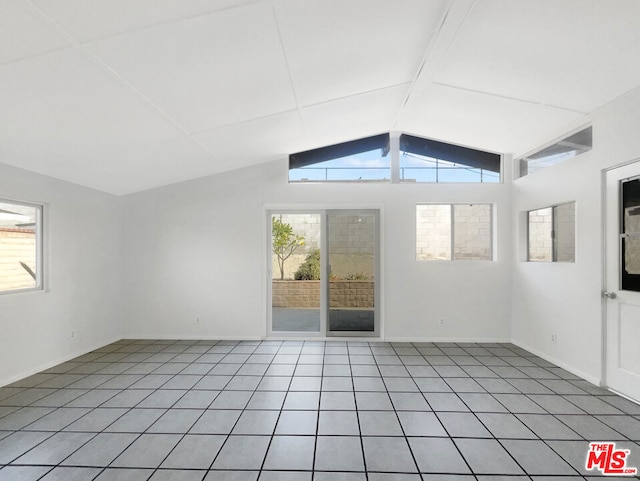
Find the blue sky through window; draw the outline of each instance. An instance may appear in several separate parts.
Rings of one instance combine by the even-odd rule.
[[[436,153],[441,152],[443,156],[451,160],[442,160],[417,153],[426,148],[419,143],[420,139],[406,135],[407,144],[402,144],[404,134],[400,136],[399,169],[398,176],[400,182],[433,183],[500,183],[500,173],[493,170],[499,170],[500,161],[486,160],[487,155],[496,155],[478,151],[478,159],[472,149],[432,141],[425,147],[430,151]],[[390,182],[392,175],[389,148],[383,149],[377,148],[363,152],[314,163],[296,158],[293,164],[302,166],[289,168],[289,181],[294,182]],[[339,156],[341,143],[316,150],[334,149]],[[316,157],[331,157],[324,152]],[[457,163],[452,160],[460,160],[464,163]],[[345,146],[353,142],[346,142]],[[479,165],[488,167],[483,169]]]
[[[382,156],[380,148],[370,151],[361,153],[314,164],[309,166],[289,170],[289,181],[390,181],[390,155]]]
[[[432,182],[489,183],[496,183],[500,181],[500,175],[499,173],[442,160],[421,156],[420,155],[401,151],[400,156],[400,178],[401,182]]]

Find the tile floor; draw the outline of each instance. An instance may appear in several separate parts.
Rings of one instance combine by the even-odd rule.
[[[599,471],[588,472],[583,469],[589,441],[611,441],[631,451],[628,466],[640,466],[640,406],[603,390],[511,344],[319,342],[140,341],[123,340],[0,389],[0,480],[192,481],[239,480],[282,481],[553,480],[597,479]]]

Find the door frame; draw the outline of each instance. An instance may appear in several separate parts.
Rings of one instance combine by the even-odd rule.
[[[382,294],[384,290],[384,205],[377,203],[335,203],[312,204],[278,203],[265,203],[262,207],[261,218],[262,234],[263,238],[261,255],[262,275],[263,314],[260,318],[261,330],[263,339],[284,339],[303,340],[308,338],[314,340],[357,340],[372,341],[384,339],[384,299]],[[300,214],[309,213],[318,213],[326,218],[326,213],[330,211],[344,211],[377,211],[377,278],[375,283],[376,297],[375,307],[376,325],[375,335],[359,333],[345,337],[334,335],[329,336],[325,322],[328,317],[328,282],[326,287],[327,293],[321,292],[321,332],[272,331],[272,298],[271,275],[272,267],[269,261],[271,250],[271,214],[276,213]],[[326,273],[328,269],[326,256],[321,256],[321,272]],[[321,237],[324,244],[326,234],[326,222],[322,222],[321,227]]]
[[[609,349],[608,346],[609,337],[608,326],[608,299],[604,294],[607,290],[611,291],[615,290],[608,286],[608,251],[611,246],[608,240],[607,224],[609,220],[608,211],[609,206],[607,187],[607,175],[611,172],[634,164],[638,165],[640,172],[640,158],[633,159],[601,170],[601,203],[602,207],[601,226],[602,255],[601,288],[601,360],[601,379],[600,383],[601,387],[606,388],[624,397],[628,397],[625,394],[609,387],[608,364]],[[619,277],[618,281],[620,282],[621,274],[620,270],[621,262],[621,251],[618,247],[618,254],[617,265]],[[618,209],[620,205],[622,193],[618,192],[616,199]],[[620,290],[621,285],[617,284],[615,291]],[[617,232],[617,243],[619,242],[619,232]],[[620,223],[618,210],[618,221]]]

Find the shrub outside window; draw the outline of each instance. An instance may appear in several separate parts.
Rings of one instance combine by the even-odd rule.
[[[492,237],[492,204],[418,204],[416,208],[416,260],[493,260]]]
[[[4,200],[0,200],[0,293],[42,288],[42,206],[31,204]]]

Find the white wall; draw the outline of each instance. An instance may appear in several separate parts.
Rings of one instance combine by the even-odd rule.
[[[0,197],[16,200],[45,204],[45,233],[46,291],[0,294],[0,386],[121,338],[121,230],[120,199],[85,188],[0,164]],[[71,340],[70,333],[75,330],[75,337]]]
[[[640,157],[640,141],[635,130],[640,123],[640,88],[622,97],[584,119],[594,126],[594,150],[567,162],[510,183],[491,185],[288,184],[286,159],[118,198],[0,164],[0,192],[3,197],[47,204],[49,291],[0,295],[0,385],[121,337],[259,338],[266,333],[266,206],[309,207],[379,207],[382,212],[382,306],[385,338],[389,340],[510,340],[597,382],[601,374],[601,170]],[[497,256],[496,262],[415,262],[415,204],[422,202],[491,202],[496,204]],[[569,201],[577,201],[577,260],[575,264],[526,263],[524,211]],[[70,330],[76,330],[77,338],[69,339]],[[511,177],[509,161],[505,176]]]
[[[596,383],[601,379],[602,301],[600,293],[602,286],[602,225],[601,182],[602,170],[640,157],[640,138],[636,130],[640,123],[640,89],[635,89],[595,112],[584,120],[593,123],[593,150],[565,162],[515,181],[513,185],[513,225],[519,225],[514,236],[514,250],[512,321],[512,337],[516,343],[564,366]],[[567,201],[576,201],[577,247],[576,264],[525,263],[526,231],[523,212]],[[552,333],[557,334],[557,342],[550,341]],[[557,132],[559,136],[567,132]]]
[[[382,211],[383,274],[381,278],[385,339],[410,339],[509,340],[511,232],[510,184],[491,185],[287,184],[287,161],[283,160],[131,195],[125,198],[125,337],[205,337],[258,338],[266,334],[266,206],[295,207],[379,207]],[[415,262],[415,205],[419,202],[496,202],[498,258],[496,262]],[[440,317],[445,318],[445,326],[438,325]]]

